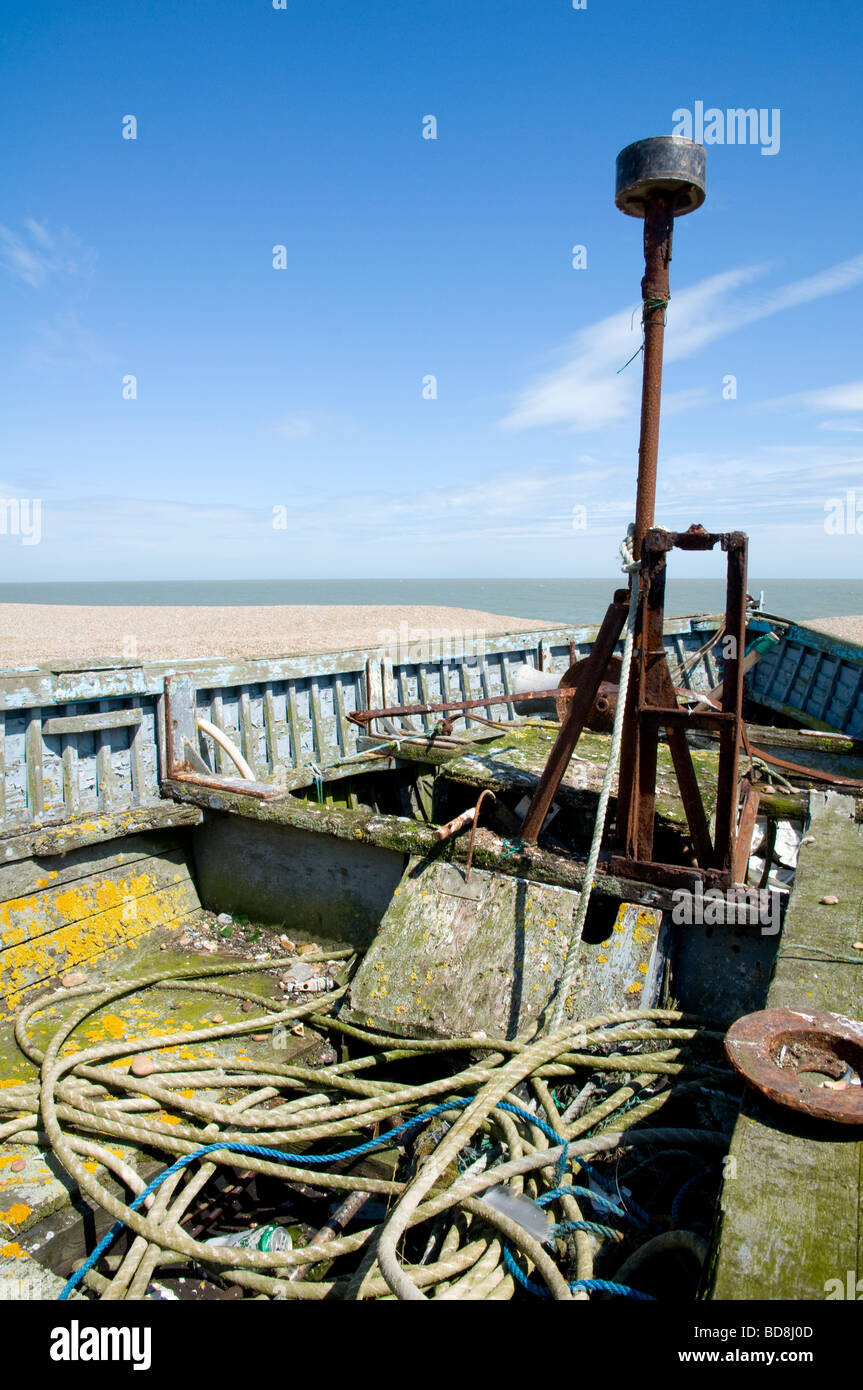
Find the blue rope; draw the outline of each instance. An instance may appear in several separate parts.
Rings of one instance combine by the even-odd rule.
[[[384,1144],[389,1146],[394,1138],[426,1122],[438,1114],[471,1105],[470,1099],[459,1098],[425,1111],[382,1135],[354,1148],[330,1154],[314,1155],[287,1152],[262,1146],[231,1142],[210,1144],[183,1156],[151,1181],[129,1205],[131,1211],[136,1211],[167,1178],[181,1171],[200,1158],[215,1152],[234,1152],[309,1167],[358,1157]],[[125,1222],[118,1219],[109,1229],[88,1258],[71,1276],[58,1297],[58,1301],[65,1301],[124,1228]],[[552,1128],[537,1116],[507,1102],[499,1101],[497,1107],[513,1114],[541,1130],[557,1144],[560,1138]],[[563,1158],[565,1164],[567,1150],[565,1146]]]
[[[624,1235],[615,1228],[592,1222],[578,1221],[566,1221],[557,1223],[550,1228],[549,1234],[554,1237],[561,1236],[573,1231],[585,1231],[619,1241],[624,1239]]]
[[[568,1286],[571,1291],[578,1290],[602,1293],[644,1301],[656,1301],[651,1295],[645,1294],[626,1285],[599,1279],[569,1281]],[[518,1264],[508,1243],[505,1243],[503,1249],[504,1262],[508,1271],[525,1290],[538,1297],[550,1298],[551,1294],[545,1285],[530,1280]]]
[[[671,1219],[676,1226],[680,1226],[680,1211],[683,1203],[689,1193],[709,1176],[709,1171],[706,1169],[690,1177],[680,1188],[673,1201],[671,1209]]]
[[[649,1223],[636,1212],[629,1212],[619,1205],[619,1201],[587,1187],[574,1185],[557,1188],[543,1194],[537,1199],[539,1205],[544,1206],[556,1198],[579,1195],[587,1198],[598,1207],[611,1212],[615,1215],[636,1225],[645,1225]]]

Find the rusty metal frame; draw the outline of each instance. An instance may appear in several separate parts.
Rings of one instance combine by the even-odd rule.
[[[743,661],[745,651],[747,538],[742,532],[709,533],[698,525],[681,534],[650,527],[643,541],[635,656],[631,674],[619,779],[617,830],[623,853],[612,857],[611,872],[628,877],[648,877],[652,881],[673,880],[682,866],[664,865],[653,860],[657,751],[660,729],[665,729],[692,840],[699,876],[714,883],[730,885],[740,871],[741,853],[736,860],[739,747],[742,733]],[[707,551],[718,546],[728,554],[721,710],[692,714],[678,704],[662,640],[667,557],[672,549]],[[720,741],[714,833],[712,839],[686,738],[686,728],[717,732]]]

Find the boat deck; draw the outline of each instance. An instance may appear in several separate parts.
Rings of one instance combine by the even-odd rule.
[[[722,1225],[714,1263],[714,1299],[823,1300],[837,1279],[845,1289],[853,1271],[853,1287],[863,1272],[863,1140],[857,1127],[823,1123],[767,1101],[748,1086],[729,1155],[721,1200]],[[827,1011],[858,1019],[863,1017],[863,954],[853,948],[863,935],[863,834],[855,819],[852,799],[827,792],[811,797],[811,842],[801,845],[795,882],[766,1007]],[[822,903],[826,896],[839,897],[836,904]]]

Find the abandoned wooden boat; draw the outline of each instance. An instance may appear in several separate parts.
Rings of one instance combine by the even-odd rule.
[[[468,1041],[477,1059],[537,1034],[564,967],[610,742],[600,713],[580,740],[538,844],[524,843],[519,828],[560,729],[554,711],[517,714],[520,670],[547,672],[550,687],[591,653],[595,628],[502,637],[481,654],[367,651],[193,666],[44,667],[2,674],[5,790],[0,897],[0,1000],[6,1016],[0,1078],[0,1219],[6,1226],[0,1273],[15,1296],[54,1297],[116,1213],[88,1188],[112,1193],[118,1211],[166,1159],[227,1130],[205,1124],[246,1068],[258,1079],[281,1067],[325,1084],[338,1044],[361,1050],[425,1045],[451,1064],[437,1085],[450,1086]],[[766,1006],[860,1015],[853,958],[862,892],[857,803],[846,782],[863,777],[863,649],[834,644],[815,631],[750,609],[747,626],[746,710],[759,799],[746,914],[724,924],[685,889],[615,874],[606,855],[600,862],[566,997],[567,1019],[615,1019],[586,1042],[578,1087],[566,1076],[568,1110],[591,1088],[600,1102],[567,1122],[595,1154],[628,1136],[631,1173],[651,1157],[638,1138],[662,1133],[649,1118],[664,1097],[711,1137],[706,1151],[691,1139],[701,1225],[687,1236],[691,1283],[722,1297],[821,1297],[828,1272],[819,1246],[781,1258],[769,1242],[815,1206],[851,1261],[854,1144],[836,1146],[817,1126],[791,1136],[752,1089],[741,1095],[719,1055],[704,1058],[719,1029]],[[90,1080],[59,1082],[51,1113],[36,1120],[34,1081],[46,1069],[42,1052],[84,998],[87,1012],[68,1047],[106,1056],[125,1089],[122,1113],[153,1112],[155,1129],[122,1124],[98,1057]],[[272,1261],[301,1258],[329,1209],[320,1199],[292,1222],[294,1253],[245,1252],[207,1287],[264,1287],[275,1296],[337,1296],[351,1281],[275,1280]],[[678,681],[694,700],[722,685],[721,616],[666,620],[664,642]],[[658,752],[656,853],[685,865],[693,846],[667,743]],[[182,1297],[193,1262],[171,1280],[137,1262],[121,1289],[130,1297]],[[699,729],[688,736],[705,805],[716,795],[717,741]],[[516,1255],[494,1261],[485,1242],[489,1297],[523,1292]],[[278,1207],[259,1172],[253,1204],[244,1191],[232,1219],[261,1221]],[[366,1162],[362,1175],[345,1180],[352,1195],[393,1190],[393,1171]],[[629,1263],[588,1249],[572,1253],[574,1281]],[[110,1255],[79,1287],[103,1292],[117,1272]],[[776,1163],[808,1165],[802,1183],[773,1188]],[[468,708],[364,718],[364,711],[460,703]],[[575,1222],[602,1222],[602,1175]],[[148,1077],[127,1070],[137,1053],[159,1058],[155,1095]],[[463,1296],[483,1296],[484,1281],[465,1264]],[[473,833],[441,839],[441,826],[461,815]],[[677,1011],[718,1020],[712,1031],[681,1023]],[[858,1086],[857,1055],[842,1043],[850,1076],[846,1097]],[[693,1114],[667,1083],[682,1074]],[[747,1165],[748,1182],[735,1187],[731,1160]],[[632,1272],[632,1297],[656,1285]],[[662,1049],[650,1073],[639,1048]],[[630,1037],[636,1014],[652,1040]],[[526,1115],[542,1124],[529,1088]],[[663,1181],[681,1182],[672,1156]],[[676,911],[685,900],[696,905],[690,921]],[[636,1123],[615,1129],[621,1107]],[[477,826],[469,813],[487,792]]]

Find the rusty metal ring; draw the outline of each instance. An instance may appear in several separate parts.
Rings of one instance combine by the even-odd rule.
[[[814,1118],[863,1126],[863,1023],[834,1013],[783,1008],[755,1012],[736,1021],[725,1037],[725,1051],[734,1069],[767,1098]],[[806,1084],[800,1077],[823,1075],[822,1084]]]

